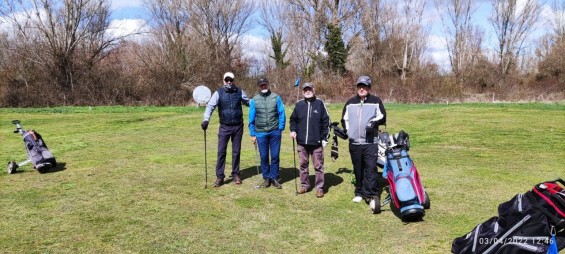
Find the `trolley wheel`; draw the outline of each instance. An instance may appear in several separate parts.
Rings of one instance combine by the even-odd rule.
[[[373,214],[377,214],[381,213],[381,209],[380,196],[375,196],[369,201],[369,205]]]
[[[7,172],[8,174],[12,174],[16,173],[16,169],[19,167],[17,163],[14,161],[10,161],[7,165]]]
[[[430,209],[430,205],[431,206],[429,197],[427,191],[424,191],[424,203],[422,205],[424,209]]]

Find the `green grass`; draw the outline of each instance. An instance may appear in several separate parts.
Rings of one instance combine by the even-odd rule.
[[[204,107],[72,107],[29,109],[0,109],[0,162],[4,163],[0,178],[0,253],[449,253],[453,238],[466,234],[477,224],[497,214],[498,204],[526,191],[539,182],[565,176],[565,104],[485,104],[417,105],[387,104],[388,131],[392,133],[403,129],[410,134],[412,147],[410,153],[419,170],[432,202],[423,222],[404,224],[387,207],[380,215],[372,215],[367,205],[352,203],[353,191],[349,173],[352,168],[346,141],[340,140],[340,158],[333,163],[326,150],[326,197],[317,199],[314,192],[295,197],[292,144],[286,130],[281,150],[281,174],[284,189],[253,189],[262,180],[257,176],[255,151],[245,130],[241,161],[243,183],[240,187],[229,183],[219,188],[212,188],[216,156],[218,117],[214,114],[207,136],[208,189],[205,189],[204,139],[200,124]],[[27,165],[19,169],[19,174],[7,175],[5,166],[9,160],[23,161],[26,154],[20,137],[13,133],[12,119],[19,119],[25,128],[32,128],[41,133],[62,167],[56,172],[40,174]],[[336,104],[329,107],[333,121],[339,121],[342,104]],[[228,154],[226,174],[231,172],[231,156]],[[292,105],[286,109],[290,116]]]

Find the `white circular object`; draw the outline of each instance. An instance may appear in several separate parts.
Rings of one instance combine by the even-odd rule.
[[[211,90],[205,86],[201,85],[200,85],[193,90],[193,99],[198,103],[206,103],[210,100],[211,96]]]

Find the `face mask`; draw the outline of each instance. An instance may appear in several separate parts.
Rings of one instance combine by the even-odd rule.
[[[262,89],[264,90],[261,90],[261,93],[265,94],[270,90],[266,89]]]

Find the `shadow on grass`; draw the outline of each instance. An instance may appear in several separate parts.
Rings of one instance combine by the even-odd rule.
[[[57,166],[49,169],[45,172],[43,174],[54,173],[66,170],[66,163],[62,162],[57,162]]]
[[[292,183],[296,178],[296,185],[300,187],[299,171],[294,168],[285,168],[281,167],[279,170],[279,181],[281,184],[288,183]],[[343,178],[333,173],[327,173],[327,172],[323,175],[325,176],[324,181],[325,179],[324,187],[326,194],[330,189],[332,187],[337,186],[343,182]],[[255,177],[258,175],[258,169],[261,176],[261,169],[254,166],[249,168],[240,169],[240,176],[242,180],[243,180]],[[314,186],[315,178],[315,174],[313,169],[311,169],[309,179],[311,186]],[[231,177],[230,179],[226,179],[226,184],[232,181]]]

